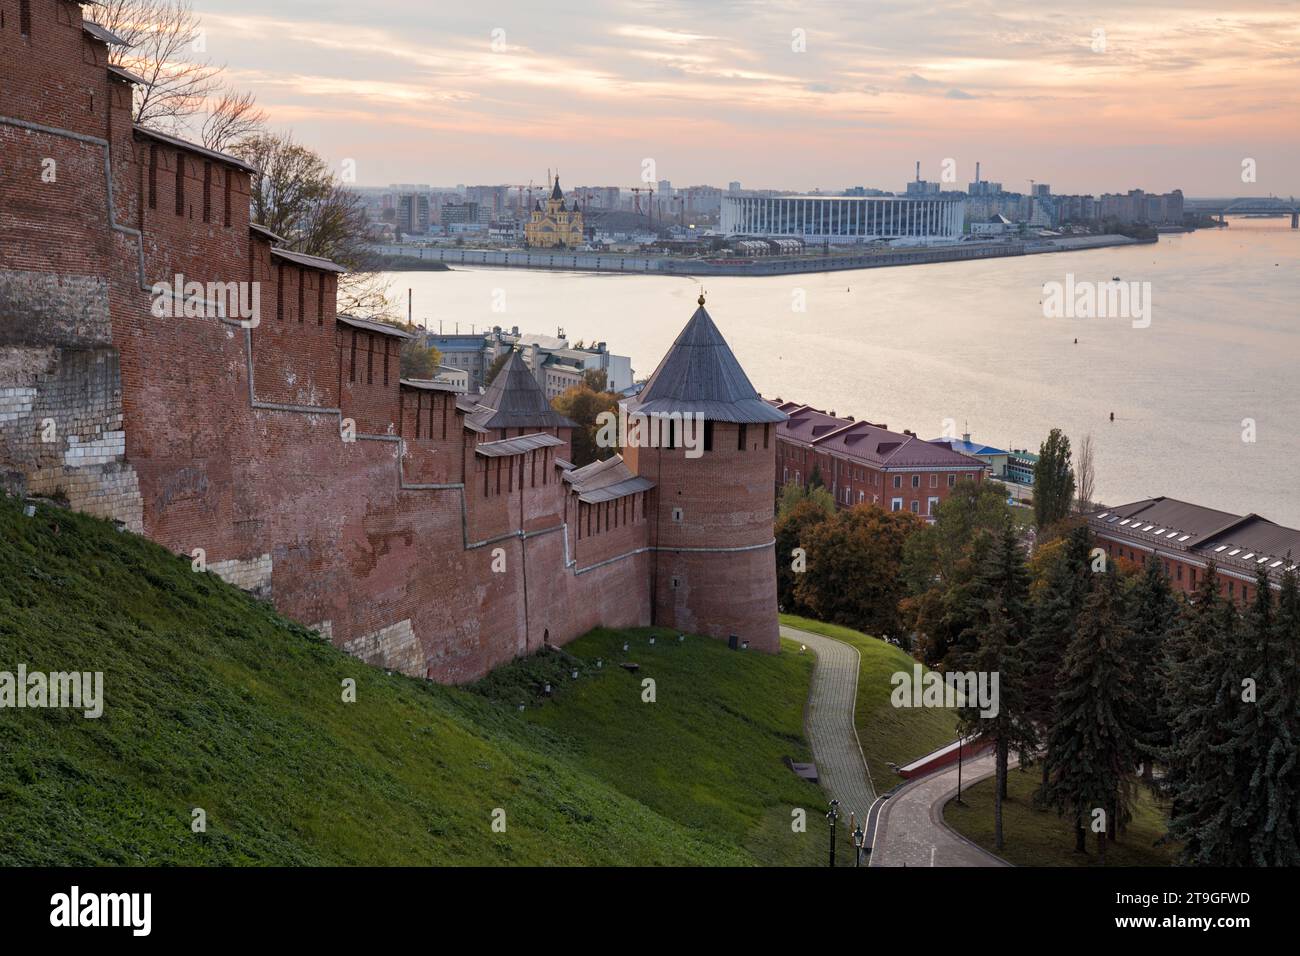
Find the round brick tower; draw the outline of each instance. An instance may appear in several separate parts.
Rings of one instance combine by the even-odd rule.
[[[759,396],[704,307],[702,294],[699,306],[639,395],[622,406],[631,423],[624,459],[633,472],[655,482],[649,532],[652,549],[652,612],[654,624],[726,639],[734,635],[751,648],[775,653],[779,648],[773,527],[776,425],[788,417]]]

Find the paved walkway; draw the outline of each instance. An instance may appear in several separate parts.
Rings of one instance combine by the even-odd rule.
[[[782,636],[805,645],[817,655],[805,719],[807,734],[813,751],[821,785],[830,797],[839,801],[840,827],[847,827],[849,813],[854,812],[862,823],[876,798],[853,722],[860,661],[859,651],[846,643],[782,625],[780,629]]]
[[[1005,866],[1009,864],[965,839],[942,822],[943,807],[957,791],[957,770],[955,766],[910,782],[881,805],[870,866]],[[990,752],[962,765],[962,789],[994,773],[994,755]]]

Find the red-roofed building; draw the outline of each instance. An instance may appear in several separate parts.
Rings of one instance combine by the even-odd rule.
[[[987,469],[981,460],[922,440],[910,432],[896,433],[886,427],[850,417],[842,418],[804,404],[776,400],[771,403],[790,417],[777,426],[776,469],[777,490],[791,482],[805,489],[815,468],[839,507],[871,502],[892,511],[907,511],[929,519],[959,480],[982,481]]]

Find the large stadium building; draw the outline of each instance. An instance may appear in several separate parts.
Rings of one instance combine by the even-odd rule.
[[[906,243],[958,241],[963,233],[965,204],[962,200],[943,198],[789,196],[785,197],[727,197],[723,198],[721,225],[727,235],[800,238],[807,242],[852,243],[880,240],[897,240]]]

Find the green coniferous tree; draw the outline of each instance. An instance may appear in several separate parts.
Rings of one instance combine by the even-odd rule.
[[[1288,554],[1289,569],[1282,574],[1279,585],[1275,618],[1277,689],[1268,712],[1285,726],[1285,731],[1268,755],[1272,794],[1269,804],[1271,817],[1269,830],[1264,837],[1256,841],[1257,861],[1271,865],[1299,865],[1300,848],[1300,580]],[[1278,849],[1272,853],[1267,850],[1270,844]]]
[[[1086,852],[1086,829],[1099,809],[1105,811],[1106,825],[1098,831],[1099,857],[1104,863],[1107,837],[1131,815],[1133,790],[1132,772],[1139,754],[1127,719],[1134,705],[1133,681],[1124,650],[1128,640],[1119,578],[1113,570],[1103,574],[1086,600],[1075,635],[1068,646],[1059,679],[1056,713],[1049,734],[1048,753],[1049,785],[1047,799],[1062,814],[1072,817],[1076,832],[1076,850]]]
[[[1146,563],[1142,574],[1133,581],[1128,594],[1128,628],[1130,639],[1126,652],[1133,673],[1136,704],[1132,722],[1142,761],[1142,779],[1151,786],[1154,780],[1153,765],[1156,758],[1169,744],[1168,713],[1162,702],[1165,680],[1162,664],[1165,658],[1165,643],[1178,625],[1180,602],[1174,594],[1160,561],[1152,554]]]
[[[1013,526],[1009,522],[998,533],[981,535],[972,555],[979,561],[972,579],[961,588],[955,602],[954,613],[970,622],[949,654],[953,669],[998,676],[996,713],[983,713],[977,701],[966,700],[958,709],[962,733],[993,741],[996,772],[994,808],[995,849],[1004,848],[1002,808],[1007,795],[1007,777],[1010,751],[1015,750],[1024,758],[1036,744],[1032,723],[1026,719],[1023,665],[1019,647],[1030,626],[1029,577],[1024,551]]]
[[[1166,694],[1170,716],[1170,747],[1163,756],[1168,769],[1167,785],[1172,798],[1170,836],[1182,844],[1182,863],[1196,865],[1245,866],[1250,858],[1249,835],[1232,823],[1242,813],[1249,774],[1242,781],[1238,739],[1234,730],[1242,705],[1238,674],[1240,654],[1238,648],[1239,617],[1235,605],[1219,596],[1217,573],[1212,563],[1195,593],[1177,633],[1170,639]]]
[[[1065,651],[1076,632],[1079,617],[1092,587],[1094,575],[1091,552],[1094,540],[1086,525],[1081,525],[1070,532],[1061,550],[1049,566],[1033,603],[1033,625],[1024,647],[1027,716],[1039,728],[1045,730],[1053,720],[1057,691],[1057,677],[1064,659]],[[1042,783],[1035,798],[1040,804],[1045,800],[1048,781],[1047,761],[1044,754],[1041,760]]]
[[[1291,620],[1283,625],[1280,604],[1276,604],[1267,570],[1257,570],[1256,596],[1245,616],[1237,649],[1236,679],[1243,699],[1231,728],[1234,738],[1233,759],[1245,784],[1231,826],[1247,833],[1251,866],[1291,866],[1300,861],[1294,818],[1297,755],[1294,636]],[[1295,574],[1291,571],[1287,615],[1294,609]]]

